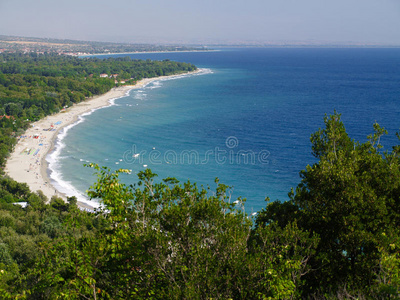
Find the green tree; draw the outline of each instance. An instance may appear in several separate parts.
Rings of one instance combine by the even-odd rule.
[[[319,235],[320,239],[316,258],[313,262],[314,266],[318,270],[309,276],[309,283],[314,288],[321,286],[334,289],[345,285],[350,289],[363,289],[370,284],[374,279],[373,267],[377,265],[379,257],[377,249],[381,242],[380,235],[386,231],[392,229],[400,224],[400,218],[398,204],[399,199],[400,175],[400,165],[396,152],[382,154],[378,151],[380,138],[386,131],[378,125],[374,125],[375,133],[369,137],[370,141],[364,144],[356,143],[349,138],[340,119],[340,115],[336,113],[329,117],[325,117],[325,128],[316,132],[311,138],[313,153],[320,161],[301,172],[301,182],[292,194],[292,202],[300,211],[298,218],[303,227]]]
[[[11,256],[9,252],[9,250],[7,244],[0,242],[0,263],[1,263],[7,266],[11,264],[13,261]]]
[[[67,202],[69,203],[68,208],[68,210],[75,209],[78,207],[77,204],[78,202],[76,196],[70,196],[72,197],[67,197]]]
[[[231,202],[228,187],[218,182],[215,190],[200,188],[188,182],[181,185],[172,177],[158,183],[154,181],[156,175],[149,170],[139,173],[139,180],[136,186],[126,186],[118,181],[119,175],[130,171],[121,169],[115,172],[93,165],[100,177],[89,193],[92,198],[102,199],[104,210],[99,212],[95,219],[105,221],[95,235],[86,234],[73,237],[69,235],[62,236],[50,243],[43,244],[40,257],[27,274],[18,284],[19,293],[25,292],[35,296],[40,295],[70,299],[88,298],[123,299],[274,299],[290,299],[300,294],[301,278],[308,270],[307,264],[315,248],[316,237],[311,238],[294,223],[282,228],[265,224],[253,230],[252,220],[243,210],[244,199],[239,199],[240,206]],[[70,222],[70,226],[77,227],[79,222]]]
[[[55,216],[48,216],[43,222],[41,225],[41,231],[45,233],[51,238],[55,238],[61,230],[61,223],[57,217]]]
[[[68,210],[68,203],[65,202],[62,198],[55,196],[51,197],[50,206],[59,211],[60,211],[60,213]]]

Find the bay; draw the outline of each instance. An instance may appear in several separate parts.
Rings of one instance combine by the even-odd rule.
[[[160,60],[167,59],[192,63],[206,70],[200,75],[193,75],[165,81],[157,81],[140,90],[132,90],[129,96],[116,100],[114,105],[94,112],[84,117],[84,121],[69,129],[62,141],[63,146],[55,163],[51,165],[51,172],[60,174],[55,184],[61,191],[81,197],[96,179],[92,169],[83,167],[83,163],[92,162],[114,169],[123,168],[132,169],[132,174],[121,177],[123,183],[131,184],[137,181],[136,173],[147,168],[158,174],[159,178],[174,177],[183,182],[189,180],[215,189],[214,179],[218,177],[221,182],[233,187],[232,201],[241,196],[247,199],[246,208],[248,212],[257,211],[266,206],[265,197],[283,201],[288,200],[287,193],[300,182],[299,171],[316,161],[311,152],[310,135],[323,125],[323,117],[336,111],[342,114],[342,119],[350,136],[357,140],[366,141],[366,136],[372,132],[372,124],[376,121],[389,131],[389,135],[383,138],[382,143],[387,151],[398,142],[394,134],[400,127],[400,49],[394,48],[234,48],[207,52],[160,53],[131,54],[131,58]]]

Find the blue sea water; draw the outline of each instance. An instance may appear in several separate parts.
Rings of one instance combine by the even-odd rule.
[[[192,63],[207,70],[199,75],[193,75],[165,81],[157,81],[139,90],[132,90],[128,96],[116,100],[114,105],[94,112],[84,117],[82,121],[62,135],[57,154],[52,157],[50,166],[55,184],[61,191],[70,194],[83,194],[96,179],[92,169],[83,167],[84,162],[94,162],[114,169],[123,168],[132,169],[132,174],[121,177],[122,181],[128,184],[137,182],[136,172],[149,168],[161,178],[174,177],[183,182],[189,180],[198,184],[215,188],[214,178],[218,177],[221,182],[233,187],[231,196],[233,202],[239,195],[247,199],[246,208],[248,212],[257,211],[266,206],[264,199],[268,197],[284,201],[288,199],[287,193],[300,182],[299,171],[316,161],[311,152],[310,135],[322,127],[325,114],[332,114],[335,110],[342,114],[342,119],[350,136],[356,140],[366,141],[366,136],[372,132],[372,124],[376,121],[390,132],[382,141],[387,151],[398,142],[394,134],[400,127],[400,49],[336,48],[237,48],[206,52],[131,54],[131,58],[160,60],[167,59]]]

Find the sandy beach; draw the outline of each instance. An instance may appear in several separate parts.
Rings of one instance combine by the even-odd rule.
[[[52,184],[47,173],[47,167],[46,156],[53,149],[55,141],[61,129],[77,121],[78,116],[98,108],[111,105],[110,100],[124,97],[131,89],[139,89],[153,81],[164,79],[168,77],[182,76],[182,74],[176,75],[145,79],[141,80],[135,85],[117,87],[102,95],[94,97],[66,109],[56,114],[50,115],[39,121],[31,124],[31,126],[19,139],[6,163],[5,172],[8,176],[19,182],[27,183],[33,193],[40,190],[47,196],[49,200],[55,195],[66,200],[66,196],[58,191]],[[85,203],[77,202],[83,208],[91,208]],[[198,70],[194,72],[199,72],[202,70]]]

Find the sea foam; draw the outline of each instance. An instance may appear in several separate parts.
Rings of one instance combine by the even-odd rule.
[[[86,117],[98,110],[112,106],[119,105],[114,102],[118,99],[129,96],[131,90],[128,90],[123,97],[113,98],[108,101],[110,105],[97,108],[91,110],[78,116],[77,121],[63,128],[59,133],[54,142],[54,150],[46,156],[46,160],[48,163],[48,169],[49,177],[53,186],[61,193],[65,194],[69,197],[74,196],[81,202],[87,203],[89,205],[95,207],[99,207],[99,202],[95,200],[90,200],[88,196],[84,192],[80,191],[73,186],[71,182],[64,179],[61,169],[61,162],[63,158],[60,154],[65,147],[63,140],[67,135],[69,130],[85,121]],[[163,81],[179,79],[190,76],[195,76],[213,73],[212,69],[199,69],[197,73],[179,75],[162,78],[156,80],[148,83],[136,91],[135,98],[142,100],[148,95],[144,91],[147,89],[161,88]],[[116,162],[117,165],[120,162]]]
[[[75,126],[85,121],[85,117],[90,115],[94,112],[100,109],[115,105],[115,100],[120,98],[113,98],[108,101],[110,105],[108,106],[104,106],[90,110],[90,111],[78,116],[77,121],[61,129],[54,142],[54,150],[46,156],[46,160],[48,164],[48,172],[51,183],[59,192],[64,194],[69,197],[74,196],[78,199],[78,201],[86,203],[94,207],[98,207],[99,203],[96,201],[91,201],[88,196],[83,193],[79,191],[68,181],[64,180],[61,170],[60,162],[62,161],[63,157],[60,155],[63,148],[65,148],[65,144],[62,142],[67,135],[69,130]],[[129,96],[129,91],[123,96],[124,97]]]

